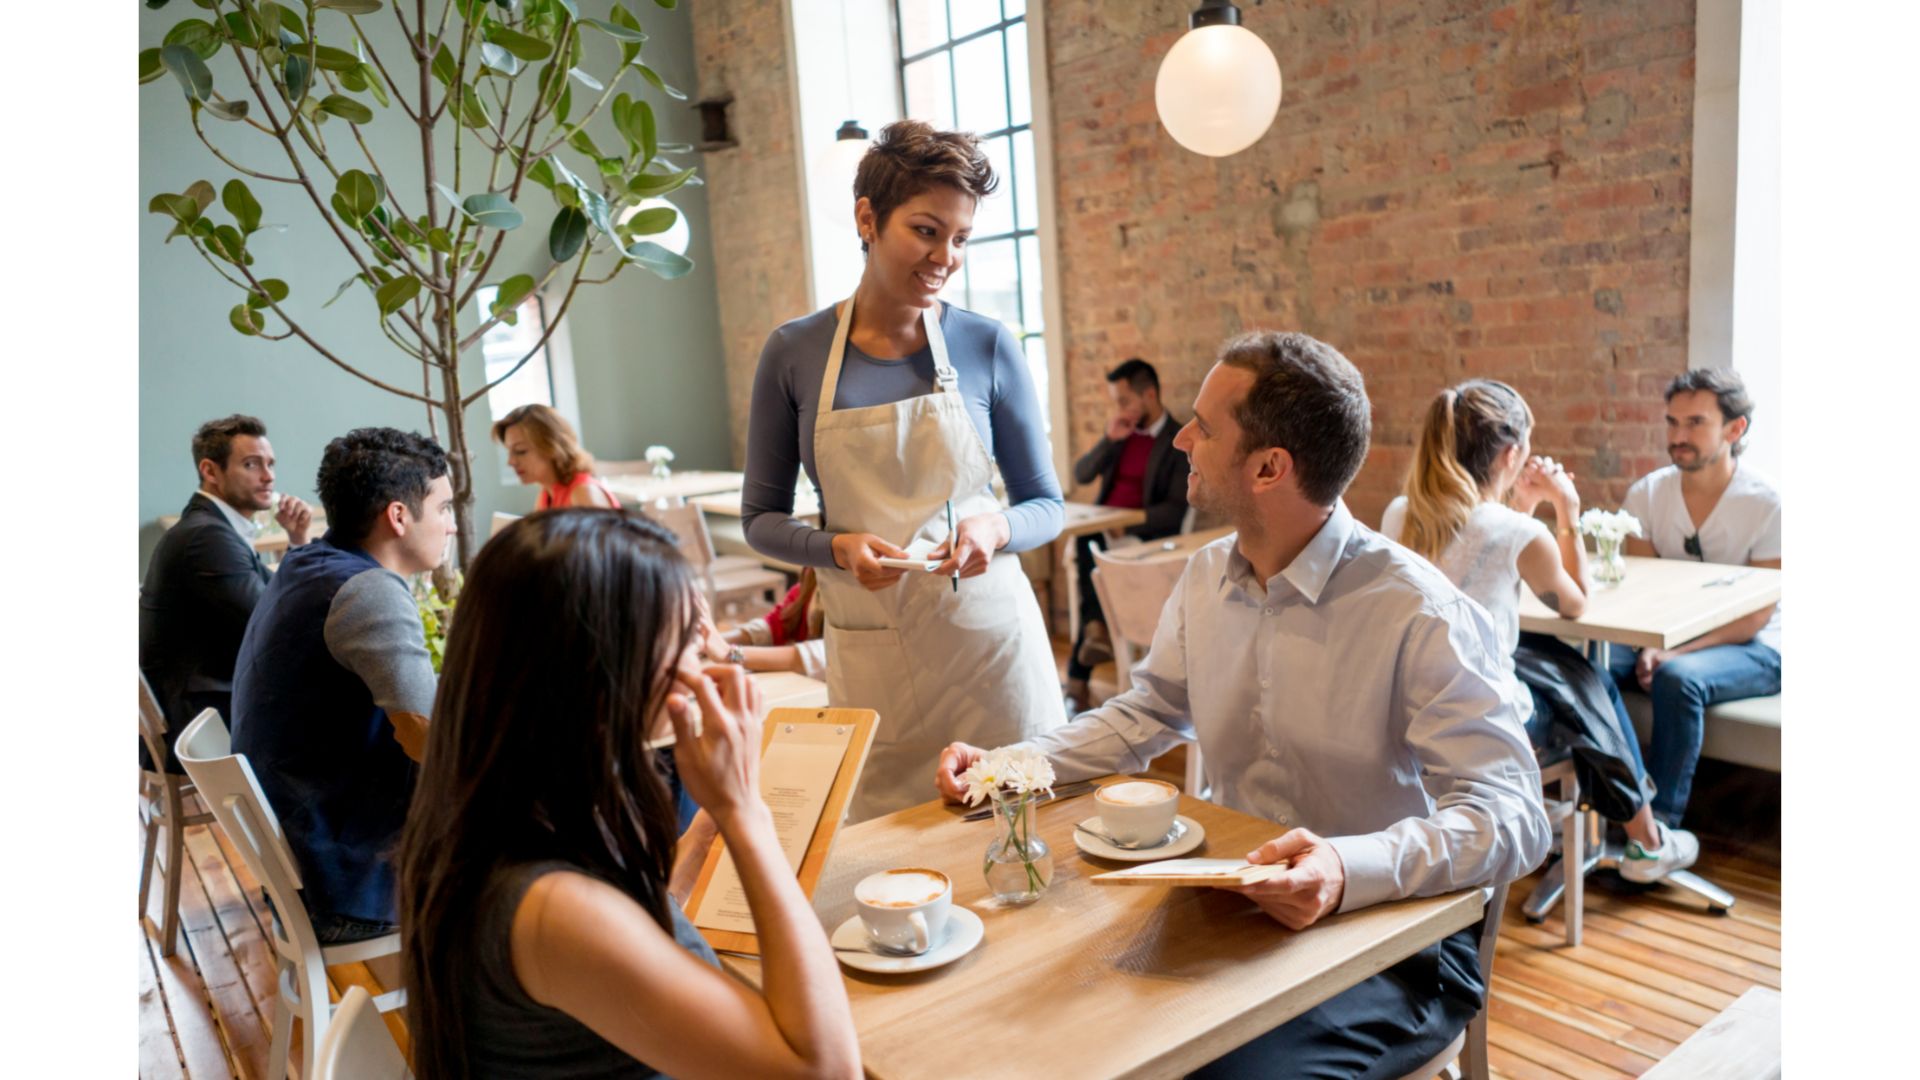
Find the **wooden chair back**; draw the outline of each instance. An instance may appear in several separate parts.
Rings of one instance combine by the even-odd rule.
[[[156,771],[165,770],[167,758],[166,734],[168,729],[164,714],[144,673],[139,674],[139,717],[140,735]]]
[[[1151,643],[1163,609],[1187,563],[1187,557],[1121,559],[1097,548],[1093,552],[1095,567],[1092,572],[1110,636],[1114,639],[1117,656],[1123,640],[1129,647],[1129,653],[1143,654]]]
[[[335,1010],[320,1047],[314,1074],[315,1080],[406,1080],[411,1075],[406,1061],[388,1029],[374,999],[363,986],[354,985],[348,988]]]
[[[676,535],[680,552],[699,574],[706,578],[709,574],[715,555],[703,513],[698,507],[685,503],[675,506],[650,505],[644,508],[643,513]]]

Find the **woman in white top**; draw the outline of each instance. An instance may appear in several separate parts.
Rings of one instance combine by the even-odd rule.
[[[1520,701],[1530,737],[1538,747],[1557,733],[1569,740],[1582,785],[1601,814],[1622,823],[1630,840],[1621,876],[1644,883],[1691,865],[1699,851],[1691,833],[1662,826],[1651,813],[1651,791],[1633,728],[1616,686],[1576,651],[1549,636],[1519,633],[1518,607],[1522,582],[1548,607],[1570,618],[1583,614],[1589,589],[1584,547],[1575,528],[1580,502],[1571,475],[1551,459],[1530,456],[1531,411],[1516,390],[1495,380],[1472,380],[1438,394],[1429,408],[1405,493],[1387,508],[1380,531],[1429,559],[1464,592],[1488,610],[1509,651],[1508,666],[1531,699]],[[1557,526],[1552,529],[1531,514],[1544,501],[1552,506]]]

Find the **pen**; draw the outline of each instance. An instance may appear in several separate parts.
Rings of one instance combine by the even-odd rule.
[[[950,498],[946,503],[946,513],[949,530],[949,539],[950,557],[957,556],[957,546],[953,532],[953,512]],[[958,568],[957,563],[951,577],[952,589],[957,594],[958,584]]]

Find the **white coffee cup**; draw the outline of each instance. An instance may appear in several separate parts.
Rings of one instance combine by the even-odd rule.
[[[1173,828],[1179,805],[1179,790],[1172,785],[1162,781],[1146,779],[1126,779],[1102,786],[1094,793],[1103,829],[1110,836],[1128,846],[1150,846],[1159,844]]]
[[[927,952],[945,939],[951,907],[952,888],[950,879],[941,871],[926,868],[912,867],[882,871],[864,878],[854,888],[858,914],[868,934],[869,944],[875,951],[903,955],[919,955]]]

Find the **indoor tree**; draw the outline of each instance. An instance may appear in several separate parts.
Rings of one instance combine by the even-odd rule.
[[[462,565],[474,551],[472,466],[466,411],[542,349],[582,285],[606,284],[633,263],[669,280],[689,271],[690,260],[644,238],[670,229],[677,213],[669,206],[640,205],[699,179],[661,155],[691,151],[691,146],[659,143],[653,107],[619,88],[630,72],[674,99],[686,99],[640,59],[646,36],[634,15],[616,3],[604,19],[581,16],[579,0],[190,0],[201,12],[171,27],[162,46],[139,53],[141,82],[172,76],[184,93],[187,126],[213,157],[237,174],[217,189],[207,179],[152,198],[148,209],[176,223],[166,239],[183,238],[237,293],[228,320],[234,332],[278,341],[294,337],[319,356],[378,389],[425,405],[429,430],[449,452]],[[323,307],[363,289],[388,341],[420,366],[418,388],[375,377],[326,344],[324,329],[288,310],[289,285],[257,265],[249,241],[266,226],[249,182],[293,185],[310,201],[314,219],[286,226],[339,242],[356,268]],[[551,283],[565,291],[539,342],[497,379],[463,386],[460,360],[497,323],[513,324],[520,304]],[[494,273],[506,235],[525,224],[529,182],[547,190],[555,207],[545,233],[549,263],[540,275]],[[382,167],[362,129],[379,122],[417,129],[397,173]],[[390,16],[398,22],[401,55],[380,55],[361,21]],[[242,138],[262,141],[280,165],[256,170],[236,161],[233,146]],[[598,146],[587,131],[589,121],[605,112],[622,145]],[[240,78],[218,87],[209,62],[229,49]],[[490,308],[480,312],[475,297],[484,284],[497,286]],[[418,190],[403,193],[388,177],[417,176]],[[583,157],[578,169],[562,160],[563,147]]]

